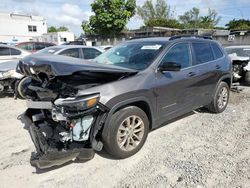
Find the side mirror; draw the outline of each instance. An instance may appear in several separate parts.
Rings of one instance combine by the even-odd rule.
[[[158,70],[162,72],[167,71],[180,71],[181,69],[181,64],[173,62],[165,62],[163,63],[159,66]]]

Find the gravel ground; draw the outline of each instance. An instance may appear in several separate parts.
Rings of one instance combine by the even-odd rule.
[[[92,187],[193,187],[240,187],[238,188],[250,187],[250,88],[244,87],[241,93],[231,93],[230,104],[224,113],[218,114],[211,114],[204,111],[195,112],[183,118],[151,132],[148,137],[147,141],[141,151],[135,155],[127,159],[121,160],[112,160],[96,154],[94,159],[85,163],[71,163],[59,168],[44,171],[38,170],[30,166],[29,160],[34,147],[29,136],[28,131],[24,129],[22,124],[17,118],[25,109],[25,102],[20,100],[14,100],[8,97],[0,99],[0,148],[2,148],[2,152],[0,152],[0,187]]]

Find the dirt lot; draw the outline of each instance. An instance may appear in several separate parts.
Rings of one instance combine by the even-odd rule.
[[[246,88],[239,94],[231,93],[230,104],[224,113],[216,115],[208,113],[203,111],[194,113],[184,118],[169,124],[150,133],[145,145],[139,153],[125,160],[113,160],[97,155],[91,161],[84,163],[72,163],[59,168],[47,171],[38,171],[29,164],[30,155],[34,148],[27,130],[24,129],[22,124],[17,118],[25,109],[25,102],[20,100],[14,100],[8,97],[0,99],[0,146],[1,150],[0,155],[0,187],[92,187],[203,187],[250,187],[250,88]]]

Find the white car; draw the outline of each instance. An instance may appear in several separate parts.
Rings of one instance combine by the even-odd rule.
[[[26,51],[12,46],[1,44],[0,45],[0,63],[6,62],[9,61],[17,60],[21,59],[26,56],[31,54],[31,53]]]
[[[103,53],[105,50],[102,49],[97,47],[80,45],[62,45],[58,46],[54,46],[43,49],[35,53],[36,54],[50,54],[67,56],[77,58],[91,60],[89,59],[93,59]]]
[[[233,67],[233,80],[234,82],[243,81],[247,84],[250,85],[250,60],[249,62],[250,56],[250,46],[248,45],[241,45],[237,46],[233,46],[227,47],[225,49],[231,59]]]

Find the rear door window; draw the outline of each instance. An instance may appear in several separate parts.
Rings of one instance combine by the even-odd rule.
[[[91,48],[82,48],[83,52],[84,59],[93,59],[101,54],[101,52],[95,49]]]
[[[21,53],[21,51],[13,48],[10,48],[10,54],[13,55],[20,55]]]
[[[180,43],[182,44],[178,44],[171,48],[164,57],[162,61],[162,62],[175,63],[181,64],[181,68],[186,68],[190,66],[191,58],[190,48],[188,43]]]
[[[0,56],[9,56],[10,54],[10,48],[6,47],[0,47]]]
[[[77,48],[73,48],[71,49],[67,49],[59,53],[59,55],[62,55],[71,57],[80,58],[80,56],[79,49]]]
[[[214,59],[213,52],[211,48],[210,43],[194,43],[193,44],[192,43],[194,52],[195,58],[194,62],[193,60],[193,65],[196,65],[201,64],[211,61],[215,60]]]

